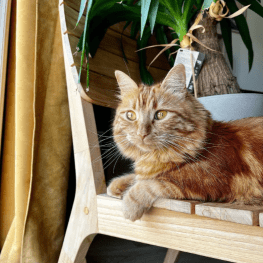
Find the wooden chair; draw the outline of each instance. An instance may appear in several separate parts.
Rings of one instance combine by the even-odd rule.
[[[161,200],[148,212],[140,220],[133,222],[124,219],[121,209],[122,200],[112,198],[106,195],[106,187],[103,169],[101,161],[93,161],[100,157],[100,150],[91,146],[98,143],[97,133],[92,104],[96,100],[87,96],[78,80],[78,72],[72,55],[64,9],[64,2],[60,2],[60,14],[63,44],[69,104],[72,130],[76,171],[76,194],[60,257],[58,263],[84,263],[89,246],[97,233],[169,248],[164,262],[171,263],[175,261],[179,251],[183,251],[220,259],[238,262],[263,262],[263,228],[222,221],[201,216],[172,211],[171,200]],[[194,208],[195,202],[180,202],[184,209],[191,211],[188,213],[195,213]]]

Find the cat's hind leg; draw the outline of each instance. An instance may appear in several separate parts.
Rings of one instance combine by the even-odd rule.
[[[118,198],[122,198],[126,190],[132,186],[135,182],[135,179],[136,175],[134,174],[128,174],[126,175],[125,175],[115,178],[112,180],[107,188],[107,194],[110,196]]]

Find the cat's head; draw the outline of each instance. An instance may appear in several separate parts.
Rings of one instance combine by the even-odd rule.
[[[154,161],[156,158],[163,162],[175,161],[182,162],[187,155],[195,156],[197,151],[203,146],[207,131],[211,122],[210,114],[192,95],[187,92],[185,70],[184,66],[181,64],[172,68],[167,75],[163,82],[152,86],[147,86],[143,84],[137,85],[131,78],[121,71],[116,71],[115,73],[120,90],[120,103],[117,109],[113,127],[115,141],[123,154],[131,159],[136,160],[146,155]]]

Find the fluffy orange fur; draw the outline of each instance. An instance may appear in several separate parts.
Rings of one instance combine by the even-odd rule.
[[[123,197],[123,211],[125,217],[133,221],[139,219],[152,205],[157,198],[189,199],[206,201],[235,202],[247,204],[263,204],[263,118],[250,118],[229,122],[220,122],[212,120],[210,112],[205,109],[201,103],[188,93],[185,87],[185,70],[183,65],[179,65],[170,70],[163,83],[152,86],[138,85],[124,73],[117,71],[116,76],[120,89],[120,103],[117,109],[114,124],[114,139],[123,155],[134,161],[134,173],[115,178],[108,187],[107,191],[110,196]],[[157,116],[159,111],[161,118]]]

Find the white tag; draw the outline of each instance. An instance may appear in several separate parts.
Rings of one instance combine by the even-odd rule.
[[[192,64],[191,63],[191,54],[192,52],[193,63],[195,75],[195,78],[196,80],[200,72],[202,65],[204,61],[205,55],[202,53],[195,51],[191,51],[187,49],[180,48],[178,51],[175,62],[174,66],[179,65],[177,64],[182,64],[185,66],[186,74],[186,85],[187,89],[191,92],[193,92]]]

